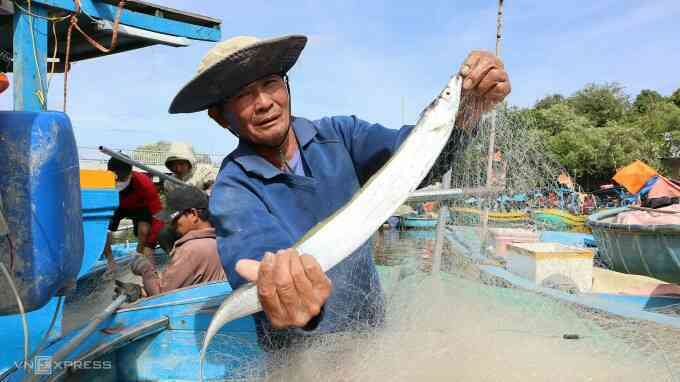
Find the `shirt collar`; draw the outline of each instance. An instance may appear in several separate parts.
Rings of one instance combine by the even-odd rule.
[[[234,161],[241,165],[245,171],[253,173],[266,179],[270,179],[282,173],[280,170],[258,154],[250,144],[244,140],[240,140],[238,146],[231,155]],[[292,127],[297,138],[300,150],[304,150],[305,148],[312,140],[317,133],[316,129],[310,121],[302,118],[293,117]]]
[[[216,238],[215,229],[212,227],[207,228],[192,230],[188,232],[175,242],[175,247],[178,247],[184,243],[190,240],[206,238]]]

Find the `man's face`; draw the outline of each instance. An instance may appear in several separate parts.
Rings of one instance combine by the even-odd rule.
[[[195,225],[198,220],[198,216],[196,210],[191,209],[182,212],[172,221],[172,225],[177,233],[181,236],[183,236],[194,228]]]
[[[243,138],[255,144],[273,147],[280,145],[283,141],[290,121],[289,98],[285,83],[280,75],[271,75],[256,81],[244,87],[234,96],[227,100],[223,106],[223,110],[229,123],[233,125]]]
[[[191,165],[188,161],[184,160],[176,160],[168,163],[168,167],[176,176],[181,178],[188,174],[189,173],[191,169]]]

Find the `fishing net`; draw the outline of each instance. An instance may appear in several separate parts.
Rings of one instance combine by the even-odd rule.
[[[534,210],[547,209],[551,191],[559,204],[559,192],[566,187],[562,168],[545,154],[546,150],[531,133],[531,122],[503,109],[496,116],[492,192],[485,191],[488,150],[493,119],[486,115],[474,129],[474,135],[457,134],[438,162],[439,169],[452,168],[451,187],[458,190],[452,200],[436,203],[411,202],[404,215],[437,217],[439,213],[449,214],[440,273],[432,274],[435,252],[435,231],[383,228],[374,236],[374,254],[385,296],[385,322],[377,327],[359,324],[357,330],[312,336],[290,348],[270,353],[261,353],[252,333],[218,333],[205,358],[210,365],[219,365],[227,380],[268,381],[360,381],[381,380],[396,381],[435,380],[508,381],[680,381],[680,330],[671,322],[627,318],[578,302],[581,295],[565,280],[548,285],[553,289],[527,289],[491,272],[489,268],[504,270],[507,264],[482,228],[485,209],[489,215],[487,229],[521,229],[539,234],[546,233],[547,225],[539,222]],[[425,182],[432,188],[441,187],[442,171],[434,171]],[[81,300],[80,307],[71,310],[75,316],[83,316],[84,305],[94,305],[95,300]],[[653,311],[659,314],[677,314],[675,305],[667,305]],[[101,290],[102,281],[91,286]],[[201,343],[200,335],[193,340]]]
[[[532,212],[537,209],[567,205],[568,199],[557,194],[564,189],[578,190],[564,175],[564,170],[545,154],[546,150],[530,132],[530,123],[507,110],[500,110],[495,118],[495,144],[491,192],[485,191],[489,140],[493,120],[487,116],[480,121],[473,136],[460,135],[456,138],[465,142],[464,150],[447,149],[437,165],[452,166],[451,187],[460,191],[451,201],[433,203],[412,202],[404,216],[435,216],[439,213],[449,213],[440,274],[431,274],[435,247],[434,230],[400,230],[384,227],[374,238],[374,254],[386,296],[386,319],[383,327],[314,337],[300,346],[268,355],[267,365],[242,370],[241,377],[250,380],[285,381],[361,381],[378,380],[401,381],[428,380],[519,381],[641,381],[680,381],[680,329],[662,318],[658,322],[615,315],[605,310],[579,303],[579,292],[567,281],[543,285],[558,289],[522,288],[491,272],[490,268],[504,270],[505,262],[482,229],[484,210],[489,214],[487,229],[522,229],[540,234],[552,227],[540,222]],[[442,171],[434,171],[427,180],[431,188],[441,187]],[[555,196],[554,205],[548,205],[551,191]],[[561,230],[578,230],[573,223]],[[660,312],[669,313],[671,306]]]

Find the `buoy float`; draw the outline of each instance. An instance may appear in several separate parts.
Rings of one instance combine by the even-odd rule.
[[[3,73],[0,72],[0,93],[4,92],[9,86],[9,80],[7,76]]]

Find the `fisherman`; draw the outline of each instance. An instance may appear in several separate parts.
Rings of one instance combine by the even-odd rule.
[[[375,326],[382,322],[384,309],[382,291],[372,257],[370,242],[365,244],[325,274],[316,260],[291,248],[307,231],[347,203],[358,190],[390,157],[410,133],[412,126],[394,130],[366,122],[356,117],[335,117],[312,121],[291,115],[290,88],[287,73],[297,60],[308,40],[303,36],[288,36],[265,40],[241,36],[219,43],[206,54],[199,66],[198,73],[177,95],[170,106],[170,113],[190,113],[208,109],[209,116],[240,139],[238,147],[224,159],[210,198],[210,210],[216,230],[219,253],[230,283],[234,289],[249,281],[256,282],[263,313],[254,315],[258,338],[265,351],[286,348],[311,335]],[[476,100],[470,104],[484,110],[503,100],[510,91],[510,85],[501,61],[489,52],[472,51],[459,72],[465,79],[463,86],[465,99]]]
[[[173,142],[170,146],[165,161],[165,165],[173,174],[176,178],[209,194],[213,184],[217,175],[217,171],[215,167],[206,163],[198,163],[195,156],[191,145],[183,142]],[[170,227],[166,227],[159,233],[158,238],[159,245],[168,255],[172,249],[174,244],[178,237],[175,230]],[[165,193],[169,193],[176,189],[183,187],[167,180],[164,184]]]
[[[173,174],[177,178],[190,185],[198,188],[209,194],[211,188],[217,175],[217,170],[212,165],[205,163],[198,163],[195,156],[191,145],[183,142],[173,142],[170,146],[165,161],[165,165]],[[167,193],[181,186],[171,182],[165,182],[164,188]]]
[[[218,255],[215,231],[209,220],[208,199],[207,195],[196,188],[178,188],[169,192],[166,201],[166,209],[156,216],[165,222],[176,231],[180,238],[175,243],[170,254],[170,262],[164,271],[158,272],[147,256],[136,256],[131,265],[132,273],[142,277],[145,292],[148,297],[180,288],[212,281],[222,281],[227,279]]]
[[[111,158],[107,165],[108,170],[114,172],[116,179],[116,188],[119,192],[119,204],[110,223],[105,246],[103,253],[107,261],[109,271],[113,271],[117,268],[111,252],[112,232],[117,231],[121,220],[125,218],[132,219],[134,234],[138,239],[137,252],[146,256],[151,259],[157,243],[157,235],[163,227],[163,222],[153,217],[162,210],[162,206],[158,191],[152,181],[144,174],[133,171],[131,165],[115,158]]]

